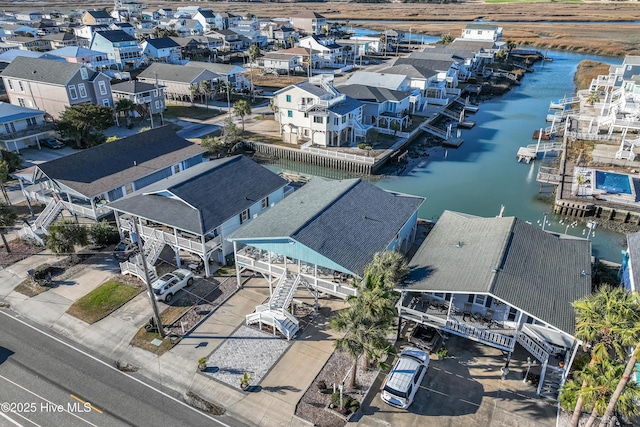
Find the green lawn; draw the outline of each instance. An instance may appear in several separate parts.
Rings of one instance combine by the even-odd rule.
[[[66,312],[91,324],[107,316],[130,300],[144,289],[137,287],[122,283],[114,280],[110,280],[92,291],[72,304]]]
[[[200,120],[206,120],[217,116],[223,113],[216,107],[210,106],[208,110],[206,108],[177,105],[168,105],[164,115],[167,118],[188,118]]]

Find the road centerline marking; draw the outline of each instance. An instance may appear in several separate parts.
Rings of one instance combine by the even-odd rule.
[[[70,397],[80,402],[84,405],[84,404],[88,404],[91,409],[99,413],[99,414],[103,414],[103,411],[91,404],[91,403],[84,400],[78,397],[73,394],[70,394]]]

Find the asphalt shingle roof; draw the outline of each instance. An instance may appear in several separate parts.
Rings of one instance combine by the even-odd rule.
[[[483,218],[449,211],[445,211],[410,262],[411,272],[407,289],[411,291],[474,293],[490,294],[567,333],[573,334],[575,330],[575,313],[570,303],[589,294],[591,289],[591,278],[589,274],[581,275],[582,271],[591,272],[591,244],[588,240],[563,237],[544,232],[514,217]]]
[[[406,92],[391,90],[384,88],[355,84],[353,85],[349,85],[341,86],[337,88],[340,92],[348,96],[361,101],[381,103],[388,100],[395,101],[400,101],[408,97],[410,94]]]
[[[438,74],[433,70],[426,68],[417,67],[409,64],[401,64],[380,70],[386,74],[398,74],[407,76],[413,78],[423,78],[427,79]]]
[[[2,77],[10,77],[58,85],[65,85],[84,65],[76,63],[70,63],[63,61],[18,56],[3,70]],[[88,68],[90,80],[96,72]]]
[[[108,205],[114,209],[147,218],[157,222],[199,234],[203,234],[213,229],[286,185],[287,181],[262,166],[243,156],[236,156],[203,163],[146,187],[130,196],[114,202]],[[175,197],[166,197],[167,193]]]
[[[335,181],[314,177],[309,183],[233,234],[231,239],[282,238],[289,237],[353,272],[360,275],[375,253],[386,249],[403,226],[418,209],[423,202],[423,198],[387,192],[361,179],[354,179]]]
[[[172,48],[180,47],[180,45],[175,41],[168,37],[163,37],[165,38],[160,38],[150,39],[146,40],[146,42],[157,49]]]
[[[150,91],[156,89],[156,85],[155,84],[137,81],[138,80],[132,81],[131,80],[115,84],[111,86],[112,92],[117,92],[131,94],[136,94]],[[164,87],[163,85],[158,87]]]
[[[346,96],[345,101],[339,103],[329,107],[329,111],[330,111],[338,115],[344,115],[351,112],[356,109],[364,105],[362,102],[356,99]]]
[[[137,41],[134,37],[122,30],[109,30],[107,31],[100,31],[97,33],[103,37],[107,40],[113,43],[114,42],[133,41]]]
[[[150,174],[158,170],[205,152],[202,147],[177,136],[168,126],[164,126],[94,147],[38,165],[38,166],[48,177],[65,185],[87,197],[94,197]]]
[[[190,84],[200,77],[202,73],[207,73],[211,74],[205,80],[209,80],[217,78],[216,74],[201,67],[191,66],[186,66],[173,64],[153,63],[153,64],[141,73],[140,73],[139,78],[144,79],[155,79],[156,77],[160,80],[175,82],[187,83]]]

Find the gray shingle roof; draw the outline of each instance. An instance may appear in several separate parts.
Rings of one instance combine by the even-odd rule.
[[[163,37],[165,38],[161,38],[147,39],[146,42],[152,46],[157,49],[170,48],[180,47],[180,45],[175,41],[168,37]]]
[[[353,179],[337,181],[316,178],[232,235],[231,239],[282,238],[289,237],[353,272],[360,275],[375,253],[386,249],[401,228],[418,209],[423,202],[423,198],[403,195],[387,192],[361,179]]]
[[[353,98],[361,101],[382,103],[388,100],[395,101],[399,101],[407,98],[410,94],[406,92],[391,90],[384,88],[353,84],[355,85],[349,85],[341,86],[337,88],[340,92]]]
[[[8,77],[19,78],[25,80],[41,82],[57,85],[65,85],[83,66],[82,64],[38,58],[32,58],[21,56],[17,56],[3,71],[1,76]],[[88,68],[90,79],[92,79],[96,72]]]
[[[398,58],[394,65],[400,65],[407,64],[422,68],[431,69],[435,71],[448,71],[451,67],[455,61],[453,59],[447,60],[433,60],[424,58]]]
[[[155,79],[156,77],[160,80],[190,84],[199,78],[204,73],[208,73],[206,80],[211,80],[219,77],[214,73],[201,67],[177,65],[173,64],[154,63],[143,71],[138,77],[142,79]]]
[[[94,197],[150,174],[158,170],[205,152],[202,147],[177,136],[170,127],[164,126],[94,147],[38,165],[41,170],[50,178],[63,184],[88,197]]]
[[[109,205],[113,209],[144,217],[157,222],[199,234],[203,234],[213,229],[286,185],[286,180],[244,156],[235,156],[196,165],[178,174],[150,185],[128,197],[114,202]],[[157,193],[169,192],[175,198],[165,197]]]
[[[483,218],[449,211],[445,211],[410,262],[411,271],[408,290],[434,292],[483,293],[490,294],[567,333],[573,334],[575,330],[575,315],[570,303],[589,294],[591,287],[591,279],[589,274],[582,276],[581,271],[589,272],[591,267],[591,245],[588,240],[562,237],[544,232],[514,217]]]
[[[433,70],[425,68],[418,67],[408,64],[401,64],[380,70],[386,74],[395,74],[404,75],[413,78],[422,78],[427,79],[438,74]]]
[[[129,80],[131,81],[127,81],[115,84],[111,86],[112,92],[117,92],[129,94],[136,94],[156,89],[156,85],[151,83],[147,83],[138,81],[137,80],[133,81]],[[162,88],[165,86],[157,86]]]
[[[324,96],[331,93],[321,87],[312,84],[307,81],[302,81],[291,86],[294,86],[306,91],[312,94],[313,95],[320,97]]]
[[[110,42],[137,41],[134,37],[127,33],[122,30],[109,30],[107,31],[100,31],[96,33],[100,35]]]
[[[345,101],[339,103],[332,106],[328,108],[328,110],[338,115],[344,115],[351,112],[360,107],[364,105],[362,102],[356,99],[346,96]]]

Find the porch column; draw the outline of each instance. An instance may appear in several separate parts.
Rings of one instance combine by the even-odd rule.
[[[272,252],[270,251],[268,251],[268,257],[269,273],[269,277],[268,281],[269,285],[269,294],[271,297],[272,293],[272,283],[273,279],[272,270],[272,258],[271,256]]]
[[[174,249],[175,256],[177,268],[181,268],[181,262],[179,254],[179,248],[176,246]]]
[[[541,367],[541,371],[540,376],[538,387],[536,393],[538,395],[540,395],[542,388],[547,367],[548,363],[549,356],[547,354],[547,358],[544,361]]]
[[[90,198],[90,202],[93,213],[96,220],[97,220],[98,216],[97,214],[96,207],[94,200],[96,198]]]
[[[514,334],[514,338],[512,342],[511,349],[512,353],[514,350],[517,339],[517,336],[520,331],[522,326],[522,322],[523,312],[519,309],[518,316],[518,317]]]
[[[205,270],[205,277],[209,277],[211,273],[211,271],[209,263],[209,255],[211,254],[203,254],[205,255],[201,256],[201,259],[203,259]]]
[[[576,339],[574,339],[574,344],[570,359],[565,365],[565,369],[562,376],[562,380],[561,385],[563,385],[570,370],[576,354],[578,349],[581,345],[581,341]]]
[[[114,211],[114,215],[116,223],[116,226],[121,240],[125,239],[124,238],[123,231],[121,228],[121,224],[120,219],[118,212]]]
[[[240,288],[241,286],[241,282],[240,267],[238,262],[235,263],[236,267],[236,272],[237,284],[237,288]],[[237,243],[234,239],[233,244],[234,257],[235,257],[238,251],[237,248]]]

